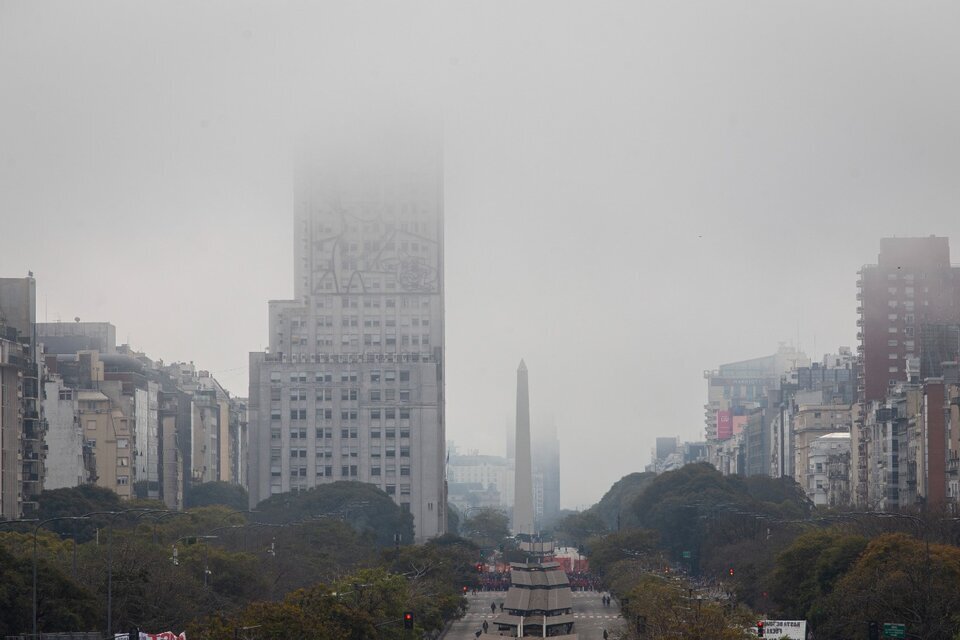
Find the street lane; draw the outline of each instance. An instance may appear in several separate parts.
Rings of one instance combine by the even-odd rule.
[[[603,606],[600,592],[573,592],[573,603],[575,624],[574,629],[580,640],[602,640],[605,628],[611,640],[618,637],[618,633],[622,627],[622,621],[619,617],[619,611],[615,603],[608,607]],[[482,624],[485,619],[488,623],[488,636],[496,636],[496,632],[492,625],[492,620],[495,616],[490,609],[491,602],[497,605],[505,600],[507,592],[481,592],[476,595],[467,595],[470,606],[464,618],[454,623],[444,640],[474,640],[477,631],[482,631]]]

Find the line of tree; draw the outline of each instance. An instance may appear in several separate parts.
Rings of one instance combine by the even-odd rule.
[[[752,612],[756,619],[805,619],[817,638],[867,639],[868,621],[903,623],[909,637],[925,640],[960,640],[960,550],[957,546],[960,522],[946,513],[886,513],[825,511],[814,507],[790,478],[723,476],[707,464],[696,464],[656,476],[634,473],[618,482],[599,504],[584,512],[566,516],[556,526],[557,537],[579,544],[590,557],[591,568],[605,576],[608,585],[627,599],[626,614],[643,616],[639,602],[672,602],[682,609],[692,606],[663,590],[664,578],[679,573],[715,594],[728,595],[727,621],[735,628],[741,611]],[[643,638],[676,637],[677,630],[668,627],[658,630],[648,626]],[[638,637],[634,625],[628,625],[627,638]],[[690,615],[679,616],[689,624]]]
[[[243,635],[250,638],[287,637],[318,616],[334,615],[322,632],[299,633],[297,638],[391,638],[401,611],[415,611],[416,628],[424,633],[437,633],[447,620],[463,614],[465,602],[460,589],[476,584],[475,560],[479,549],[472,543],[454,536],[440,537],[424,545],[413,545],[412,519],[386,494],[370,485],[345,481],[265,501],[253,512],[236,509],[238,493],[224,488],[194,494],[195,507],[179,513],[167,512],[161,504],[148,501],[120,502],[112,492],[89,486],[46,492],[39,498],[42,519],[96,514],[82,520],[57,520],[37,530],[38,626],[41,633],[106,630],[108,574],[112,583],[112,620],[115,631],[134,624],[148,631],[185,630],[212,638],[257,625]],[[32,627],[32,583],[34,531],[33,524],[9,524],[0,529],[0,636],[28,633]],[[319,604],[334,604],[332,610],[318,613]],[[221,498],[232,506],[213,504]]]

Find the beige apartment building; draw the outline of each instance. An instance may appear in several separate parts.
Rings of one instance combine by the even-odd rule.
[[[810,472],[809,458],[812,444],[819,438],[828,434],[850,432],[852,422],[851,407],[846,405],[800,405],[793,418],[793,429],[796,479],[803,487],[808,496],[812,498],[816,489],[815,484],[811,484],[813,477]]]
[[[131,499],[133,481],[132,464],[133,452],[131,430],[131,420],[123,415],[119,409],[114,408],[110,398],[100,391],[90,390],[80,390],[78,394],[78,416],[86,442],[93,452],[96,472],[95,484],[114,491],[123,499]]]

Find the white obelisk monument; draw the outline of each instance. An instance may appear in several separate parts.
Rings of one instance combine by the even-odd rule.
[[[515,497],[513,515],[513,528],[515,534],[534,535],[533,482],[532,473],[528,378],[526,364],[521,359],[517,374],[515,469]]]

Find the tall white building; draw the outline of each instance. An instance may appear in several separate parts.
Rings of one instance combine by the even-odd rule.
[[[341,480],[375,483],[413,516],[418,541],[446,532],[444,382],[443,204],[441,160],[432,143],[393,146],[394,139],[382,145],[384,153],[365,153],[359,162],[347,152],[302,164],[295,190],[295,300],[269,302],[269,352],[251,354],[250,367],[248,478],[251,506],[271,495]]]

